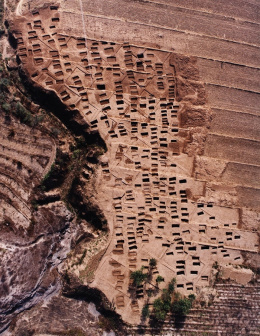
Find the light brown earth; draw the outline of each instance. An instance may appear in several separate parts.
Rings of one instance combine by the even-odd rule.
[[[97,39],[84,39],[84,32],[77,29],[82,25],[79,7],[73,5],[73,9],[63,3],[60,8],[53,6],[34,11],[22,18],[17,18],[13,25],[18,43],[18,53],[24,68],[36,83],[46,89],[54,91],[67,106],[78,109],[93,130],[98,130],[107,145],[108,150],[101,160],[101,166],[97,173],[96,198],[108,222],[110,230],[109,244],[96,272],[92,286],[101,289],[126,321],[137,324],[146,293],[140,288],[138,300],[132,300],[128,291],[130,272],[143,266],[148,269],[149,259],[154,258],[158,260],[156,272],[164,277],[166,282],[176,276],[178,290],[183,293],[191,293],[210,284],[213,263],[241,265],[244,261],[240,251],[258,252],[258,235],[244,230],[241,221],[241,210],[236,207],[243,204],[239,189],[219,183],[215,184],[204,182],[210,174],[204,174],[201,182],[193,179],[203,167],[204,160],[197,160],[194,171],[193,164],[194,156],[203,154],[209,167],[214,170],[214,161],[211,157],[223,160],[222,176],[225,169],[225,162],[255,166],[259,165],[257,152],[259,147],[257,141],[208,132],[212,113],[206,102],[206,90],[209,96],[209,101],[215,109],[225,105],[226,97],[235,97],[229,101],[230,106],[234,106],[240,91],[234,88],[228,89],[211,83],[204,86],[196,59],[149,47],[136,46],[128,43],[103,42]],[[125,7],[114,9],[115,2],[110,1],[98,6],[84,3],[86,12],[85,23],[89,11],[96,11],[95,19],[106,6],[106,14],[113,23],[125,29],[131,20],[138,22],[140,15],[137,9],[142,7],[142,2],[135,4],[136,13],[131,2],[124,3],[133,17],[122,24]],[[201,13],[193,16],[194,21],[199,16],[196,31],[190,35],[195,38],[205,39],[201,19],[208,23],[210,18]],[[251,103],[245,107],[253,110],[259,96],[246,90],[242,92],[243,101]],[[142,25],[146,20],[157,19],[161,10],[160,6],[152,12],[142,12]],[[234,33],[224,38],[219,30],[220,36],[211,38],[211,43],[221,40],[224,44],[228,38],[243,43]],[[165,36],[172,39],[177,29],[178,34],[183,34],[181,22],[178,27]],[[136,44],[136,35],[130,30],[124,37]],[[78,25],[66,26],[73,15]],[[250,43],[257,44],[257,36],[252,33]],[[177,43],[172,43],[173,49],[184,52]],[[250,31],[252,25],[247,23],[244,28]],[[117,40],[112,32],[108,40]],[[95,21],[102,30],[102,20]],[[166,14],[163,25],[168,24]],[[115,12],[121,19],[114,19]],[[171,16],[172,25],[176,21]],[[73,37],[80,34],[81,38]],[[87,30],[90,35],[88,22]]]
[[[90,270],[96,272],[90,277],[88,260],[93,256],[91,251],[83,264],[75,268],[69,259],[67,264],[68,270],[81,277],[83,283],[101,290],[126,322],[139,324],[141,311],[147,297],[147,289],[156,287],[155,276],[162,275],[166,284],[174,277],[177,281],[177,290],[183,294],[195,293],[199,298],[208,297],[215,277],[213,266],[217,262],[224,278],[246,286],[254,277],[252,270],[242,268],[244,264],[254,269],[259,267],[259,180],[259,38],[258,5],[257,1],[216,4],[212,1],[134,1],[94,1],[83,1],[83,13],[79,1],[65,1],[35,9],[41,1],[30,1],[30,12],[26,1],[20,3],[11,27],[18,44],[17,53],[28,76],[42,89],[54,91],[63,103],[72,110],[77,109],[94,133],[98,132],[105,141],[108,150],[100,159],[100,165],[95,174],[95,198],[108,222],[109,234],[107,245],[98,247],[102,250],[100,263]],[[143,266],[147,271],[150,258],[155,258],[158,263],[148,287],[140,287],[137,298],[132,298],[129,292],[129,274]],[[252,335],[256,335],[255,322],[252,317]],[[240,332],[247,334],[249,326]]]

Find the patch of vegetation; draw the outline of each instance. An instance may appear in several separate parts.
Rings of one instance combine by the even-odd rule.
[[[163,322],[165,319],[168,313],[170,312],[172,304],[172,298],[173,300],[172,294],[173,294],[176,281],[175,278],[171,280],[166,289],[163,289],[161,297],[155,300],[153,304],[153,317],[157,320],[161,322]]]
[[[212,267],[214,267],[212,268],[218,270],[219,268],[218,262],[216,260]]]
[[[192,304],[195,299],[195,296],[192,294],[187,297],[181,298],[180,299],[173,302],[172,307],[172,311],[175,315],[177,317],[183,317],[187,315],[192,307]]]
[[[72,267],[76,265],[81,265],[83,262],[86,255],[87,251],[88,250],[84,249],[83,253],[79,259],[78,260],[78,261],[73,264],[72,263]]]
[[[2,109],[6,112],[10,112],[11,108],[11,105],[8,103],[3,103],[2,105]]]
[[[150,259],[149,264],[150,267],[152,268],[156,267],[157,264],[157,260],[155,258],[151,258],[153,259]]]
[[[160,321],[164,321],[166,317],[169,312],[171,307],[171,303],[170,300],[166,300],[159,298],[155,300],[153,304],[153,314],[156,320]]]
[[[66,176],[66,174],[68,174],[69,169],[69,165],[71,162],[71,160],[68,153],[64,152],[62,152],[58,147],[56,154],[56,158],[49,171],[44,177],[41,182],[41,188],[46,191],[48,191],[55,188],[60,187],[64,181]]]
[[[43,114],[39,115],[34,115],[26,108],[20,103],[22,102],[17,102],[14,107],[14,103],[12,103],[12,111],[21,122],[31,127],[35,127],[41,123],[44,119],[44,115]]]
[[[24,327],[17,332],[17,336],[33,336],[35,333],[35,331],[30,329],[28,329],[25,327]]]
[[[175,286],[176,280],[172,279],[167,288],[163,289],[161,297],[155,300],[153,304],[153,311],[152,313],[153,319],[159,322],[164,322],[168,314],[171,313],[175,319],[175,322],[178,323],[184,320],[186,316],[189,312],[192,307],[193,301],[195,300],[195,296],[196,295],[192,294],[187,297],[182,297],[179,293],[175,291]]]
[[[147,300],[146,304],[149,306],[149,301],[151,297],[157,295],[159,291],[159,283],[164,282],[164,278],[160,275],[157,275],[156,279],[153,279],[153,272],[156,268],[157,264],[157,260],[155,258],[151,258],[149,261],[149,265],[148,269],[146,273],[144,273],[144,266],[142,266],[140,270],[135,271],[130,273],[130,279],[132,280],[129,285],[129,291],[135,301],[138,295],[138,291],[141,290],[141,285],[143,288],[144,296],[146,296]],[[146,319],[145,314],[143,315],[142,313],[142,319],[144,320]],[[150,284],[149,288],[147,289],[146,290],[147,284]]]
[[[136,292],[143,284],[144,297],[146,301],[143,307],[141,314],[141,318],[144,323],[148,317],[150,318],[149,322],[151,327],[157,327],[157,328],[162,326],[167,316],[171,314],[171,316],[175,319],[175,323],[178,324],[184,320],[186,315],[187,315],[192,307],[193,302],[195,299],[195,295],[192,294],[187,297],[181,296],[180,293],[175,291],[176,279],[174,278],[169,282],[166,288],[162,289],[160,297],[157,297],[151,305],[149,302],[151,297],[158,294],[160,290],[158,285],[166,280],[159,273],[154,280],[152,270],[157,267],[157,263],[156,259],[152,258],[149,262],[148,272],[144,274],[144,266],[139,270],[135,271],[130,274],[130,279],[132,280],[132,284]],[[150,284],[149,289],[145,290],[147,282],[151,283]],[[152,306],[152,310],[150,312],[149,306]],[[132,298],[136,300],[136,295]],[[156,286],[153,284],[155,279]],[[152,289],[151,285],[155,287]],[[131,288],[131,282],[130,284],[130,290]]]
[[[139,286],[147,279],[148,275],[145,273],[143,273],[143,268],[142,268],[139,270],[131,272],[130,277],[130,279],[132,279],[133,286],[137,287]]]
[[[99,316],[99,322],[98,322],[100,329],[101,327],[104,331],[108,332],[116,330],[118,326],[117,325],[117,320],[112,317]]]
[[[156,283],[158,284],[165,281],[165,279],[160,275],[158,275],[156,279]]]
[[[221,275],[222,275],[221,269],[217,261],[215,261],[215,262],[212,266],[213,269],[215,270],[214,273],[215,276],[214,281],[215,284],[221,282],[221,280],[224,281],[221,279]]]
[[[31,202],[33,208],[36,212],[38,210],[39,202],[38,204],[37,200],[33,199]]]
[[[11,82],[9,78],[3,77],[2,76],[6,75],[6,72],[5,72],[3,67],[1,67],[2,71],[1,70],[1,75],[2,75],[0,79],[0,90],[3,92],[9,92],[9,88],[11,84]]]
[[[44,115],[39,113],[35,114],[30,111],[31,102],[28,97],[23,94],[22,84],[19,80],[19,78],[17,70],[12,70],[8,71],[5,63],[0,56],[0,109],[7,116],[13,115],[17,118],[23,123],[31,127],[35,127],[41,124],[44,119]]]
[[[147,304],[145,304],[142,309],[142,319],[144,319],[144,320],[148,318],[150,315],[149,305]]]
[[[52,135],[56,138],[61,134],[61,133],[60,129],[55,127],[51,127],[50,130]]]
[[[86,251],[87,252],[85,248],[83,252],[83,253],[79,260],[79,264],[80,266],[83,262],[86,255]]]

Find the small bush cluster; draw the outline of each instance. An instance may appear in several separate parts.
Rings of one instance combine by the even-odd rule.
[[[7,92],[9,91],[8,88],[11,84],[11,81],[7,78],[4,77],[0,78],[0,90],[3,92]]]
[[[187,297],[181,298],[173,302],[172,308],[172,312],[178,317],[182,317],[187,315],[192,307],[192,304],[195,299],[195,296],[192,294]]]
[[[155,300],[153,304],[153,314],[156,320],[160,321],[164,321],[167,315],[170,311],[172,306],[172,299],[174,291],[176,280],[172,279],[167,288],[163,289],[161,297]]]
[[[132,278],[133,284],[136,288],[137,287],[141,285],[147,278],[149,276],[145,273],[143,273],[143,268],[142,268],[139,270],[135,271],[131,273],[130,278],[131,280]]]
[[[149,266],[148,273],[144,273],[143,271],[144,269],[143,265],[140,270],[135,271],[130,273],[130,279],[132,279],[132,285],[137,288],[137,287],[141,285],[145,282],[149,282],[152,281],[152,270],[156,267],[157,263],[156,259],[152,258],[149,262]],[[164,278],[160,275],[158,275],[156,279],[156,281],[157,287],[159,283],[164,281]]]
[[[147,304],[145,304],[142,309],[142,318],[145,319],[149,317],[150,313],[149,309],[149,305]]]
[[[155,319],[161,322],[165,320],[167,314],[171,312],[175,317],[177,319],[185,317],[189,312],[192,307],[193,302],[195,299],[195,295],[192,294],[187,297],[182,297],[179,293],[175,291],[175,286],[176,280],[172,279],[167,288],[163,290],[161,297],[155,300],[153,304],[153,311],[152,313]]]
[[[63,332],[59,335],[64,336],[86,336],[86,333],[81,330],[82,329],[76,328],[72,328],[74,329],[70,329],[65,332]]]
[[[13,88],[18,86],[21,87],[21,83],[19,81],[19,77],[17,71],[8,71],[6,68],[5,63],[2,59],[2,55],[0,55],[0,111],[2,111],[7,115],[13,115],[17,118],[23,123],[31,127],[36,127],[42,122],[44,118],[44,114],[32,114],[24,105],[30,106],[30,100],[26,95],[26,99],[21,93],[22,92],[20,89],[13,92]]]
[[[44,119],[44,115],[34,115],[28,110],[19,102],[17,102],[13,111],[17,118],[23,123],[29,125],[27,126],[35,127],[40,124],[43,120]]]
[[[174,278],[169,282],[166,288],[162,289],[160,297],[154,300],[153,304],[149,304],[150,296],[157,295],[160,290],[158,285],[166,280],[161,275],[157,275],[155,282],[154,289],[150,288],[146,290],[145,289],[147,283],[152,284],[153,278],[153,271],[156,267],[157,263],[156,259],[152,258],[149,262],[149,268],[147,273],[144,273],[144,267],[131,273],[130,278],[132,281],[130,288],[137,290],[140,286],[144,285],[144,292],[147,297],[141,313],[142,320],[145,321],[149,317],[151,318],[150,322],[160,323],[164,322],[168,314],[172,314],[175,318],[176,323],[177,322],[185,318],[185,317],[189,312],[195,299],[195,295],[192,294],[187,297],[183,297],[177,292],[175,290],[176,279]],[[148,309],[151,305],[153,310]]]

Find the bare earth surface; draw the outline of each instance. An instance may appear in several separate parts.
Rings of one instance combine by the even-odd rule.
[[[20,1],[10,27],[17,41],[17,55],[26,74],[38,87],[55,93],[68,109],[78,111],[93,133],[98,132],[107,145],[107,152],[99,158],[100,164],[96,171],[92,195],[107,220],[110,236],[99,236],[95,247],[86,245],[86,260],[79,264],[68,258],[66,265],[67,270],[80,278],[82,286],[90,286],[103,292],[117,313],[128,323],[138,326],[142,309],[147,300],[148,290],[159,289],[149,300],[149,306],[160,296],[164,284],[157,285],[154,278],[160,273],[166,284],[175,277],[177,290],[184,295],[195,293],[198,299],[207,303],[211,296],[216,298],[213,304],[205,310],[195,307],[185,322],[182,332],[191,332],[233,335],[258,335],[259,283],[254,272],[259,268],[259,201],[260,195],[259,174],[259,29],[257,1],[216,4],[212,1],[131,1],[63,1],[59,3],[42,5],[40,1]],[[60,328],[77,327],[72,323],[66,324],[69,314],[70,298],[52,298],[48,305],[28,312],[31,318],[43,313],[40,332],[47,332],[49,311],[55,311],[57,305],[64,305],[66,313],[56,318],[61,321]],[[139,286],[136,297],[129,291],[130,273],[143,267],[146,272],[151,258],[158,260],[152,278],[145,286]],[[53,161],[52,144],[46,144],[46,165],[31,161],[30,166],[42,177]],[[29,225],[25,219],[31,215],[26,208],[26,187],[21,190],[18,214],[23,217],[24,226]],[[2,147],[4,161],[10,146],[20,154],[20,143],[12,143],[3,136]],[[88,308],[86,304],[71,302],[77,321]],[[224,280],[232,280],[229,285],[219,284],[213,289],[218,271]],[[32,328],[25,312],[13,330],[26,321]],[[171,322],[167,320],[166,331],[178,334]],[[41,155],[30,145],[31,155]],[[28,166],[25,154],[18,159]],[[15,214],[7,201],[6,211]],[[87,325],[82,325],[82,330],[87,331]],[[229,309],[236,306],[233,313]]]

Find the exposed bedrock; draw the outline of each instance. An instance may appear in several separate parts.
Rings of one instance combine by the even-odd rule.
[[[1,266],[0,315],[0,320],[1,330],[5,327],[16,314],[42,300],[48,296],[58,291],[60,284],[58,271],[62,261],[70,250],[70,245],[73,234],[72,216],[62,203],[55,203],[50,206],[42,207],[34,214],[34,234],[29,236],[25,235],[18,238],[14,232],[1,232]]]
[[[1,75],[1,83],[8,83],[2,87],[1,103],[5,108],[1,108],[0,119],[1,138],[0,155],[0,230],[1,234],[0,245],[0,277],[1,281],[0,296],[0,332],[4,330],[18,313],[33,306],[59,292],[61,283],[60,271],[63,267],[63,261],[73,246],[83,239],[87,241],[93,239],[92,229],[86,231],[81,225],[75,223],[75,218],[61,199],[67,198],[67,202],[81,218],[85,217],[97,228],[105,228],[106,223],[97,205],[89,201],[81,189],[89,179],[98,161],[99,151],[106,151],[104,143],[97,132],[89,132],[89,127],[76,110],[68,112],[65,107],[55,94],[44,90],[34,85],[30,78],[20,68],[21,87],[9,79],[18,77],[16,72],[9,73],[5,70]],[[42,124],[38,123],[40,106],[56,116],[62,123],[49,118]],[[87,170],[85,176],[81,175],[83,169]],[[30,94],[30,100],[25,97],[26,93]],[[17,95],[17,89],[22,91]]]

